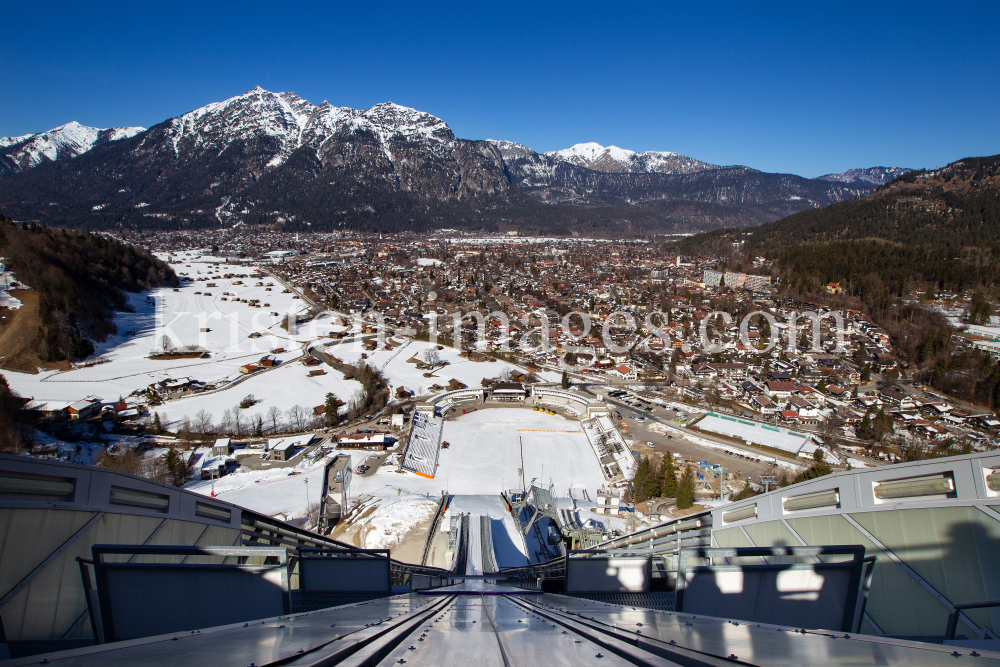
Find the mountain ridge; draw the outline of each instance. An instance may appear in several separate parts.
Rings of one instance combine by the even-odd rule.
[[[870,184],[876,186],[881,186],[912,170],[908,168],[892,168],[879,166],[867,168],[853,168],[844,172],[827,174],[817,177],[818,180],[851,184]]]
[[[130,137],[143,132],[146,128],[132,127],[96,128],[82,125],[74,120],[61,126],[36,134],[23,135],[18,137],[0,137],[0,178],[35,167],[46,161],[52,162],[62,159],[70,159],[87,152],[96,146]]]
[[[664,151],[652,151],[638,152],[613,146],[606,147],[594,142],[576,144],[566,149],[543,153],[548,156],[590,169],[607,173],[690,173],[712,169],[719,167],[674,152]]]
[[[312,103],[291,92],[273,93],[257,87],[246,93],[201,107],[137,133],[124,133],[113,141],[95,139],[88,150],[36,164],[0,178],[0,206],[16,217],[59,225],[93,228],[188,228],[245,223],[284,229],[378,229],[385,231],[453,226],[476,229],[610,230],[606,233],[698,230],[730,225],[753,226],[799,211],[857,197],[870,187],[708,164],[675,153],[651,151],[641,153],[587,143],[562,152],[540,154],[515,141],[458,139],[444,119],[387,101],[363,110]],[[591,167],[563,158],[577,156]]]

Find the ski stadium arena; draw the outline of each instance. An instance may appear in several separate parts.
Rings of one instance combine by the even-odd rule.
[[[1000,666],[1000,453],[985,453],[841,472],[703,511],[611,539],[584,522],[578,501],[603,501],[634,474],[635,457],[601,401],[554,387],[499,386],[442,393],[418,405],[401,445],[399,467],[435,491],[433,515],[421,558],[403,563],[384,549],[363,549],[331,537],[328,529],[346,509],[350,476],[345,457],[337,456],[321,471],[320,531],[312,533],[231,500],[250,500],[249,491],[216,498],[99,467],[0,455],[0,658],[12,665],[205,664],[232,665],[442,665],[474,660],[485,665],[561,664],[682,665],[944,664],[957,660]]]

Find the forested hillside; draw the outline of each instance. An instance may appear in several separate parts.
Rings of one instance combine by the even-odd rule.
[[[939,311],[921,306],[914,296],[929,304],[944,290],[963,298],[973,290],[971,309],[981,323],[987,320],[997,297],[997,278],[1000,274],[1000,156],[962,159],[939,170],[907,172],[866,197],[796,214],[752,230],[720,230],[691,237],[672,246],[682,254],[718,258],[725,268],[758,272],[767,271],[780,279],[779,294],[803,301],[818,301],[834,307],[861,308],[890,335],[897,351],[919,379],[958,398],[995,409],[1000,403],[1000,366],[989,355],[951,344],[953,329]],[[768,268],[753,265],[757,256],[773,261]],[[828,292],[827,283],[840,283]]]
[[[4,334],[11,328],[21,326],[16,341],[6,336],[2,339],[9,348],[0,350],[8,362],[33,352],[43,362],[79,359],[94,353],[93,341],[101,341],[116,332],[113,312],[130,308],[126,292],[137,292],[159,286],[178,284],[178,279],[170,267],[147,252],[103,236],[82,232],[54,231],[38,225],[15,226],[0,215],[0,254],[7,269],[13,271],[17,280],[33,288],[33,292],[25,293],[24,306],[20,311],[11,311],[10,321],[3,324]],[[27,318],[33,321],[28,329],[19,321]]]
[[[842,282],[849,293],[865,298],[884,288],[895,295],[916,284],[959,291],[993,283],[1000,272],[1000,156],[963,159],[934,171],[923,170],[906,173],[865,197],[799,213],[749,231],[720,230],[690,237],[676,246],[682,253],[734,257],[764,256],[777,261],[777,270],[794,283],[808,281],[820,286],[828,282]]]

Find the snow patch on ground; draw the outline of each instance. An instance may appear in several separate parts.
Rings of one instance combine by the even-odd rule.
[[[420,523],[430,521],[437,509],[437,503],[420,496],[407,496],[394,499],[375,499],[359,506],[353,512],[364,512],[371,503],[376,508],[365,520],[360,539],[362,548],[373,549],[383,549],[397,546],[409,532]]]

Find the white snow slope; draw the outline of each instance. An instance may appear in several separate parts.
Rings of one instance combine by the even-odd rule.
[[[544,153],[547,156],[586,168],[604,172],[677,173],[690,173],[717,167],[674,152],[657,151],[637,152],[613,146],[606,147],[594,142],[579,143],[566,149]]]
[[[21,171],[32,168],[44,162],[75,157],[88,151],[100,143],[132,137],[146,129],[141,127],[128,127],[103,129],[81,125],[76,120],[64,125],[38,134],[15,137],[0,137],[0,149],[14,147],[9,151],[4,151],[17,165]]]

